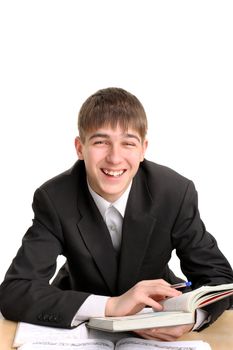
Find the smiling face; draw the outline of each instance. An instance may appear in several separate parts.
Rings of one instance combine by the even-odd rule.
[[[84,160],[86,169],[88,182],[93,190],[109,202],[115,202],[124,192],[137,172],[140,162],[143,161],[145,152],[147,147],[147,140],[142,140],[138,132],[132,129],[124,130],[118,125],[115,129],[106,126],[94,131],[87,132],[84,142],[78,136],[75,140],[75,146],[79,159]]]

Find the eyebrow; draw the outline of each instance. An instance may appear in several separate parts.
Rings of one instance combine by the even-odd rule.
[[[100,137],[103,138],[110,139],[110,135],[103,133],[96,133],[92,135],[89,138],[90,141],[91,139]],[[123,136],[121,137],[126,138],[131,138],[136,139],[139,143],[141,142],[140,138],[136,135],[134,134],[126,133],[121,135]]]

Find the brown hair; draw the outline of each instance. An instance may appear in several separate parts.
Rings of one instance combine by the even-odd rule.
[[[79,136],[84,143],[86,133],[97,129],[103,126],[111,126],[114,130],[119,124],[125,131],[130,127],[138,132],[143,142],[147,132],[147,119],[145,111],[140,101],[132,94],[120,88],[108,88],[99,90],[85,101],[81,107],[78,118],[78,124]]]

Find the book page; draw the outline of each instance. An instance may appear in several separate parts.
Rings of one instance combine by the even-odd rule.
[[[163,304],[163,311],[180,311],[189,312],[193,311],[192,306],[191,308],[193,296],[195,293],[195,291],[191,291],[183,294],[182,295],[170,298],[168,298],[159,302],[162,306]]]
[[[211,350],[210,345],[202,341],[185,341],[167,342],[163,342],[151,340],[146,340],[138,338],[125,338],[119,341],[118,341],[115,347],[115,350],[130,350],[134,349],[141,350],[202,350]],[[114,350],[114,344],[108,340],[100,339],[86,339],[84,340],[69,341],[59,342],[51,342],[53,341],[27,343],[19,347],[18,350],[73,350],[77,349],[82,350],[84,349],[89,350]]]
[[[205,342],[201,341],[183,341],[167,342],[163,342],[151,340],[147,340],[138,338],[127,338],[120,340],[116,345],[115,350],[130,350],[134,349],[141,350],[211,350],[211,348],[209,344]]]
[[[107,340],[101,339],[83,339],[85,340],[67,341],[68,340],[62,341],[54,341],[40,342],[26,343],[18,348],[18,350],[77,350],[84,350],[82,349],[89,350],[113,350],[115,345],[111,342]]]
[[[203,286],[197,289],[190,292],[185,293],[177,297],[169,298],[160,302],[160,304],[164,306],[164,311],[175,311],[182,310],[186,312],[190,312],[194,311],[197,307],[206,305],[212,302],[212,303],[223,298],[233,294],[233,282],[228,284],[223,284],[215,286]],[[213,298],[210,298],[212,294]]]
[[[53,328],[55,327],[40,326],[22,322],[19,322],[17,327],[16,334],[14,340],[13,347],[19,347],[25,343],[42,342],[46,342],[48,339],[54,341],[61,341],[65,339],[88,339],[88,331],[84,323],[75,328],[71,329]]]

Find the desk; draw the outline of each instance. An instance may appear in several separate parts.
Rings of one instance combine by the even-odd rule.
[[[233,311],[227,310],[221,316],[216,322],[209,327],[200,332],[192,332],[180,338],[180,340],[203,340],[207,342],[212,346],[212,350],[228,350],[233,349],[233,334],[232,330],[233,322]],[[0,350],[12,350],[11,344],[12,344],[16,328],[16,323],[9,321],[0,319]]]
[[[226,310],[212,325],[200,332],[191,332],[180,338],[180,340],[202,340],[208,342],[213,350],[229,350],[233,349],[233,310]]]

